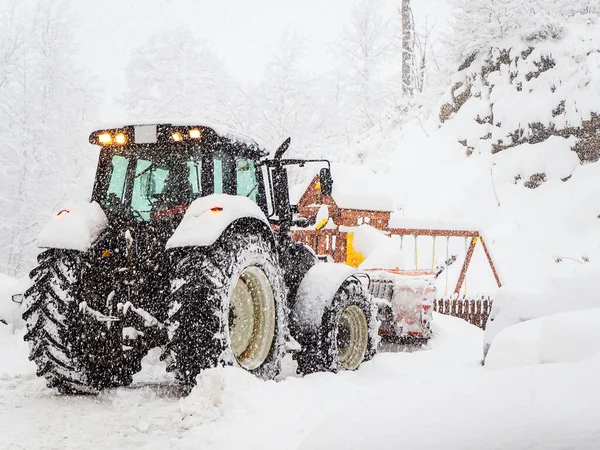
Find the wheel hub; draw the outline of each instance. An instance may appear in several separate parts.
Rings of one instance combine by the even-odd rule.
[[[229,333],[231,349],[237,361],[244,369],[251,370],[258,368],[268,357],[274,338],[276,317],[274,297],[271,286],[264,272],[259,267],[251,266],[243,270],[235,286],[230,300],[229,317]]]
[[[342,367],[347,370],[353,370],[357,368],[363,360],[367,349],[369,336],[368,323],[365,315],[361,308],[356,305],[351,305],[342,312],[339,320],[336,340],[338,349],[339,360]]]

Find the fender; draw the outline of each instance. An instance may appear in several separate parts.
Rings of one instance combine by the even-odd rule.
[[[166,248],[175,248],[193,246],[209,246],[215,243],[222,234],[231,224],[242,219],[252,218],[264,223],[268,229],[269,223],[265,215],[258,205],[251,200],[245,197],[222,194],[213,194],[198,199],[191,203],[178,227],[166,244]]]
[[[318,263],[308,271],[299,286],[293,311],[293,319],[295,324],[301,328],[306,329],[316,329],[321,325],[321,321],[324,311],[331,303],[338,290],[347,279],[358,273],[363,273],[356,269],[344,264]]]
[[[95,241],[103,230],[108,226],[108,221],[104,212],[98,203],[94,201],[90,203],[77,203],[59,210],[55,214],[42,230],[37,240],[38,247],[45,248],[52,248],[70,250],[87,251]]]

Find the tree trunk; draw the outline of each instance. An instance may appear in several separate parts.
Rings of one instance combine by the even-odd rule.
[[[410,0],[402,0],[401,14],[402,16],[402,80],[403,94],[406,96],[412,96],[413,92],[412,68],[413,52],[413,33],[412,26]]]

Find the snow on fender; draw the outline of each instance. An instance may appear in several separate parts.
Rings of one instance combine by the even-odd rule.
[[[103,210],[97,202],[85,203],[82,202],[63,208],[56,213],[43,229],[38,238],[37,243],[38,247],[45,248],[53,248],[69,250],[87,251],[100,234],[108,225],[108,220]]]
[[[228,226],[235,221],[242,218],[253,218],[261,221],[269,227],[269,222],[260,207],[249,198],[224,194],[213,194],[194,201],[187,210],[180,224],[166,244],[166,248],[174,248],[192,246],[210,246],[217,240]]]
[[[349,266],[342,264],[319,263],[313,266],[307,273],[301,282],[299,286],[293,313],[293,320],[300,326],[314,329],[320,326],[323,314],[327,306],[330,305],[336,293],[345,280],[359,271]]]

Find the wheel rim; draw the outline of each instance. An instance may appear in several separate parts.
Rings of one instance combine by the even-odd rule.
[[[264,272],[257,267],[251,266],[243,270],[234,288],[230,302],[229,315],[229,333],[231,349],[237,361],[243,368],[250,370],[258,368],[268,357],[274,338],[276,317],[274,297],[271,286]]]
[[[367,349],[369,333],[368,332],[368,323],[365,315],[361,308],[356,305],[351,305],[342,312],[338,324],[337,341],[339,360],[342,367],[347,370],[353,370],[357,368],[363,360]]]

